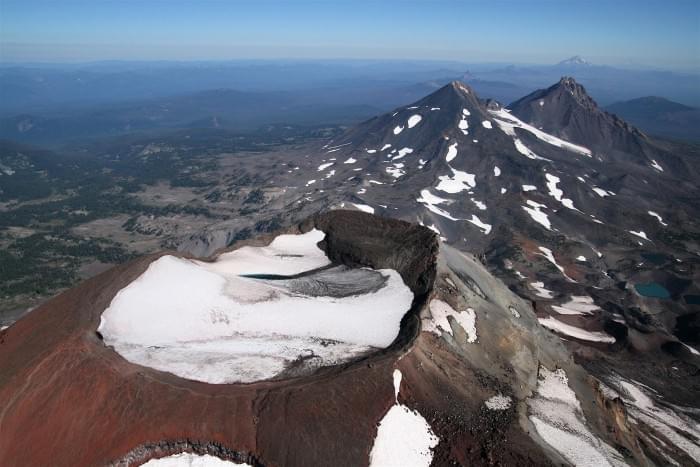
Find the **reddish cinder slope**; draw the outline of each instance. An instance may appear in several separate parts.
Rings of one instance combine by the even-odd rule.
[[[106,272],[53,299],[0,334],[0,466],[138,464],[150,458],[184,450],[214,454],[221,457],[266,466],[367,465],[378,422],[394,402],[392,371],[398,367],[405,373],[400,400],[408,406],[418,408],[442,440],[435,453],[436,465],[455,462],[488,463],[495,461],[539,464],[547,462],[537,447],[509,421],[492,433],[474,429],[477,421],[463,418],[469,406],[482,403],[470,401],[462,383],[455,385],[456,378],[476,378],[430,334],[419,334],[418,313],[427,300],[435,277],[437,242],[429,230],[406,223],[351,212],[332,212],[301,225],[303,231],[315,226],[327,232],[326,248],[330,258],[346,264],[396,268],[417,296],[414,305],[402,322],[401,333],[390,349],[353,364],[325,369],[312,376],[243,385],[213,385],[181,379],[173,375],[129,363],[102,342],[96,331],[101,314],[118,291],[139,276],[158,255],[145,257]]]

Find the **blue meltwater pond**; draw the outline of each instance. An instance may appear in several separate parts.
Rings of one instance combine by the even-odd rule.
[[[670,298],[670,292],[666,288],[661,285],[657,283],[647,283],[635,284],[635,288],[638,293],[643,296],[647,297],[667,299]]]

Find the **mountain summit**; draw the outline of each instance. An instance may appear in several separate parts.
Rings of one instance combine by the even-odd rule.
[[[508,107],[518,118],[536,127],[577,144],[581,144],[596,151],[608,153],[612,150],[620,155],[627,154],[625,158],[637,160],[641,155],[652,155],[655,151],[650,145],[646,136],[640,131],[614,115],[610,114],[599,108],[594,99],[589,96],[584,87],[572,77],[566,76],[549,88],[538,90],[512,103]]]
[[[556,65],[560,66],[589,66],[592,64],[586,60],[578,55],[569,58],[561,61]]]

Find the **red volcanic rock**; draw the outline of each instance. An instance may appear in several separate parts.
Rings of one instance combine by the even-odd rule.
[[[151,458],[184,451],[209,454],[258,466],[367,466],[379,422],[395,402],[392,375],[396,367],[404,374],[398,401],[422,414],[441,441],[434,450],[434,465],[472,464],[541,465],[550,462],[519,426],[515,408],[498,413],[484,409],[483,401],[493,393],[493,380],[469,365],[454,349],[432,333],[420,333],[419,314],[433,292],[439,244],[427,228],[353,212],[333,212],[301,224],[302,231],[315,226],[328,233],[324,246],[330,259],[344,264],[395,268],[415,294],[414,304],[402,321],[400,335],[391,347],[362,360],[345,365],[320,369],[310,376],[248,384],[213,385],[179,378],[174,375],[130,363],[104,344],[96,331],[102,314],[117,292],[139,276],[158,255],[147,256],[108,271],[58,296],[0,334],[0,466],[137,465]]]

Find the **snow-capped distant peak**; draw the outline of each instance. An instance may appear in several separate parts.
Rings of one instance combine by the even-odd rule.
[[[562,61],[557,64],[560,66],[569,66],[573,65],[578,66],[588,66],[592,64],[580,56],[576,55]]]

